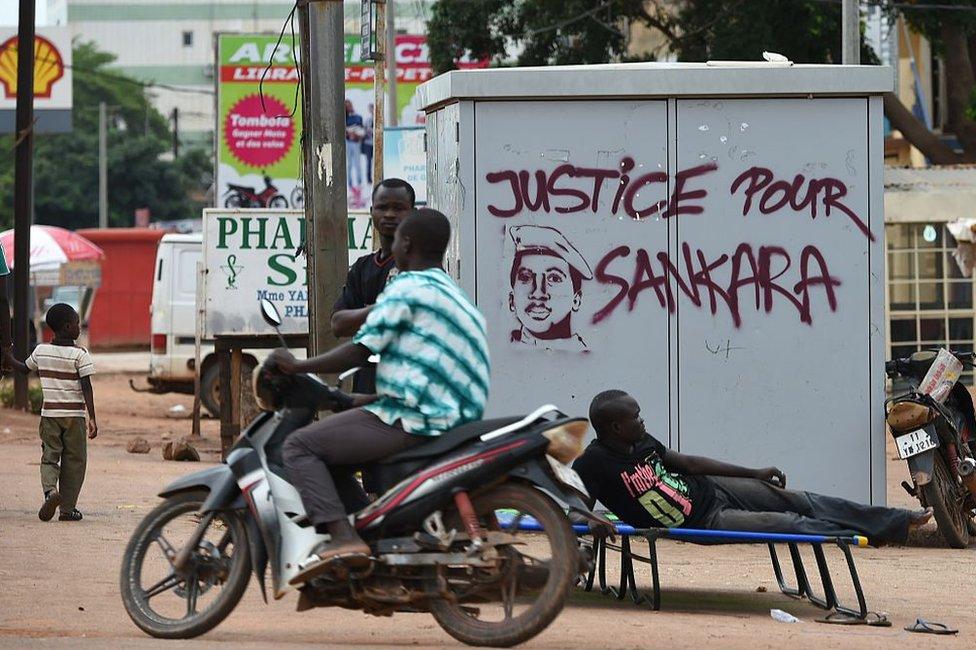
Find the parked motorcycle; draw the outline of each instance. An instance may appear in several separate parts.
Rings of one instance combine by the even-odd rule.
[[[367,468],[387,490],[374,503],[350,506],[351,522],[372,550],[371,566],[352,573],[340,564],[333,572],[300,586],[299,610],[328,606],[357,609],[377,616],[398,612],[429,612],[448,634],[467,644],[508,647],[528,640],[546,628],[560,612],[585,562],[565,510],[599,522],[585,505],[586,489],[568,464],[581,453],[587,420],[563,415],[554,406],[543,406],[528,415],[469,423]],[[299,564],[325,536],[316,533],[283,466],[282,447],[290,434],[311,422],[319,410],[341,411],[351,406],[351,397],[310,375],[283,375],[268,361],[254,374],[255,394],[267,410],[248,426],[220,465],[177,479],[159,494],[165,500],[140,522],[125,550],[121,571],[121,592],[125,609],[138,627],[158,638],[191,638],[211,630],[233,610],[244,593],[252,570],[264,595],[266,568],[270,565],[271,592],[277,600],[289,592]],[[264,319],[276,329],[282,322],[273,304],[261,301]],[[522,522],[540,523],[542,532],[524,532]]]
[[[887,361],[885,368],[889,379],[903,378],[909,382],[909,392],[885,400],[886,419],[895,441],[899,457],[907,461],[913,483],[901,482],[904,489],[924,506],[931,506],[941,535],[951,548],[965,548],[976,531],[973,519],[976,508],[976,415],[969,390],[957,381],[964,364],[973,367],[974,354],[931,350],[917,352],[906,358]]]
[[[299,180],[299,184],[294,187],[290,194],[292,207],[296,209],[304,209],[304,187]]]
[[[257,193],[254,187],[232,184],[228,183],[228,189],[224,196],[224,207],[229,208],[288,208],[288,201],[284,195],[280,194],[277,188],[273,185],[270,177],[266,175],[263,178],[265,185],[264,191]]]

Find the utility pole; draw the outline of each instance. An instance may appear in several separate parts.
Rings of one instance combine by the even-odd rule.
[[[172,147],[174,160],[178,158],[179,154],[179,111],[178,107],[174,107],[172,111],[173,132],[172,143]]]
[[[99,228],[108,228],[108,195],[107,172],[107,107],[105,102],[99,102],[99,109],[99,187]]]
[[[399,117],[398,111],[397,88],[396,48],[395,43],[396,36],[395,19],[395,0],[387,0],[385,24],[386,28],[386,45],[384,53],[386,60],[386,66],[388,102],[388,114],[385,119],[389,126],[397,126]]]
[[[842,13],[842,64],[847,65],[860,65],[860,20],[858,0],[843,0]]]
[[[28,323],[32,319],[29,310],[30,230],[33,207],[33,96],[34,74],[35,12],[35,0],[19,0],[18,55],[16,114],[14,210],[14,353],[18,360],[26,359],[28,353],[29,337]],[[14,372],[14,406],[25,410],[28,406],[27,377]]]
[[[375,36],[377,47],[377,54],[374,60],[374,101],[373,124],[373,165],[372,176],[374,183],[378,183],[384,178],[383,159],[384,106],[385,94],[385,60],[387,56],[387,31],[386,12],[387,6],[392,6],[392,2],[385,0],[376,0],[376,7]],[[373,242],[380,242],[374,231]],[[394,106],[391,112],[396,112]]]
[[[312,0],[299,6],[303,103],[303,126],[302,141],[304,164],[306,239],[309,303],[310,352],[317,355],[336,344],[330,324],[331,306],[344,281],[348,265],[347,236],[346,150],[345,141],[343,0]]]

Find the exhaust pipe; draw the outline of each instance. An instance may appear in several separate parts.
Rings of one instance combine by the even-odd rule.
[[[976,499],[976,459],[969,457],[963,457],[958,464],[958,471],[962,481],[973,498]]]

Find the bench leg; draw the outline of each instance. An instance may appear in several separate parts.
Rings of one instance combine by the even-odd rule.
[[[605,595],[610,591],[607,585],[606,574],[606,544],[605,540],[601,540],[601,542],[598,554],[598,576],[600,592]]]
[[[862,619],[867,617],[868,612],[862,586],[856,568],[851,550],[848,544],[841,542],[836,542],[844,555],[858,602],[858,610],[841,605],[835,598],[834,608],[836,611],[855,616]]]
[[[794,567],[794,572],[797,576],[796,587],[790,586],[785,580],[775,544],[771,543],[768,546],[775,578],[782,593],[788,596],[801,599],[804,595],[804,587],[800,578],[795,558],[791,552],[791,557]]]
[[[820,583],[823,588],[823,596],[818,595],[813,591],[813,587],[810,583],[809,578],[806,578],[806,592],[807,600],[821,609],[833,609],[837,598],[834,594],[834,585],[830,578],[830,571],[823,553],[823,547],[819,544],[813,544],[813,555],[817,562],[817,567],[820,573]],[[797,557],[802,565],[803,560],[800,556],[799,550],[797,550]],[[806,570],[804,570],[804,577],[806,574]]]
[[[592,547],[593,556],[592,561],[586,576],[584,584],[584,590],[588,592],[592,591],[597,571],[597,566],[600,560],[600,550],[604,544],[603,539],[595,535]]]
[[[652,577],[652,587],[651,608],[655,611],[659,611],[661,607],[661,597],[658,562],[656,543],[656,538],[652,537],[648,537],[649,555]]]
[[[627,593],[628,585],[634,582],[633,569],[633,561],[631,557],[631,549],[629,536],[622,536],[621,543],[621,561],[619,587],[610,587],[609,592],[618,600],[623,600]]]

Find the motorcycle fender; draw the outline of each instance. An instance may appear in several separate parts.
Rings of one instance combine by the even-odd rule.
[[[175,480],[165,487],[157,496],[164,498],[184,492],[201,489],[207,490],[210,494],[201,508],[202,513],[212,510],[230,510],[246,508],[246,504],[237,486],[232,472],[227,465],[218,465],[186,475]]]
[[[281,545],[281,532],[277,516],[277,510],[265,470],[256,451],[251,448],[237,448],[229,454],[226,461],[232,472],[236,485],[243,494],[249,508],[272,567],[272,580],[276,588],[280,581],[277,559],[280,557]]]
[[[909,470],[917,487],[920,487],[931,482],[934,469],[934,460],[937,449],[932,449],[907,459]]]
[[[510,472],[510,476],[524,480],[531,484],[561,505],[568,507],[571,513],[578,514],[589,520],[600,522],[603,521],[593,513],[576,491],[561,484],[553,478],[540,461],[533,460],[515,468]]]
[[[266,569],[268,562],[268,553],[263,541],[260,529],[254,517],[245,517],[247,539],[251,558],[254,575],[260,587],[265,604],[268,602],[267,597],[265,579]]]

